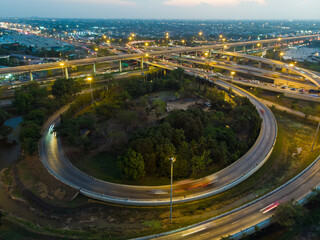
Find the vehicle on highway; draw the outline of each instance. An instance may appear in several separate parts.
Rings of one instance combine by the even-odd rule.
[[[262,209],[259,211],[262,212],[264,214],[271,211],[272,210],[279,206],[279,202],[274,202],[276,203],[273,203]]]
[[[264,109],[260,109],[260,111],[263,115],[265,112],[265,110]]]

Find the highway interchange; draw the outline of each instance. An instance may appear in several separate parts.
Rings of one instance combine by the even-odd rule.
[[[79,190],[83,194],[101,200],[120,204],[133,205],[158,205],[169,203],[169,194],[153,195],[151,190],[160,189],[169,193],[169,186],[151,187],[122,185],[105,182],[91,177],[75,168],[69,161],[63,151],[60,139],[51,131],[54,125],[59,123],[59,117],[62,112],[66,110],[66,107],[58,112],[48,120],[43,130],[43,135],[39,147],[40,159],[48,171],[59,180]],[[226,236],[234,234],[258,224],[270,218],[273,212],[263,213],[260,210],[275,202],[282,203],[292,199],[299,200],[305,197],[310,191],[314,187],[318,186],[320,179],[319,168],[320,170],[320,163],[316,162],[306,171],[291,182],[277,190],[251,203],[223,216],[212,219],[181,230],[147,237],[142,239],[156,238],[163,239],[219,239],[223,236]],[[216,174],[217,180],[215,184],[199,188],[195,190],[179,192],[175,193],[174,200],[175,203],[189,201],[213,195],[230,188],[236,184],[244,180],[261,166],[266,161],[274,146],[277,133],[277,128],[275,119],[271,111],[254,97],[241,89],[225,81],[214,81],[214,79],[206,79],[225,89],[232,87],[235,93],[248,97],[256,107],[263,121],[260,134],[255,144],[248,153],[232,165]],[[319,86],[319,78],[313,73],[305,70],[295,68],[296,73],[308,79],[311,78],[313,83]],[[181,66],[189,74],[200,76],[204,76],[205,72],[201,70],[192,69]],[[12,70],[18,72],[30,71],[31,66],[27,66],[28,70],[21,67]],[[128,59],[140,58],[144,56],[144,54],[132,54]],[[126,59],[128,56],[112,56],[113,60]],[[154,53],[154,56],[168,54],[168,50],[161,53]],[[244,44],[234,42],[232,46],[239,46]],[[192,50],[200,51],[208,48],[198,48]],[[49,66],[43,66],[35,69],[40,70]],[[210,48],[218,48],[222,46],[215,45]],[[275,64],[285,67],[284,63],[280,63]],[[170,53],[176,53],[177,51],[170,50]],[[93,60],[87,59],[86,64]],[[174,189],[180,190],[178,185]],[[186,52],[186,49],[179,51]],[[251,44],[256,44],[256,42],[251,42]],[[57,68],[57,66],[52,66],[52,68]],[[270,65],[275,63],[273,60]],[[269,40],[265,40],[267,44]],[[264,41],[256,41],[260,43]],[[109,56],[107,61],[110,61]]]

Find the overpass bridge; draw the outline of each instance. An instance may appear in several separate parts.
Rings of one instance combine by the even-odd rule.
[[[250,45],[254,48],[259,45],[259,47],[263,47],[264,44],[268,44],[268,46],[274,43],[277,45],[285,42],[290,43],[288,42],[298,43],[301,41],[307,40],[312,41],[316,40],[320,40],[320,34],[313,35],[309,35],[293,37],[281,38],[262,40],[241,42],[229,43],[222,43],[211,45],[207,45],[196,47],[182,47],[168,50],[158,51],[151,51],[147,53],[125,54],[112,56],[92,58],[83,59],[68,61],[64,63],[57,62],[53,63],[42,64],[36,65],[28,65],[24,66],[12,67],[0,69],[0,75],[8,74],[29,73],[30,75],[30,79],[33,80],[33,72],[50,70],[53,69],[61,69],[65,71],[66,78],[68,78],[68,67],[74,66],[93,65],[93,75],[96,71],[96,63],[103,63],[115,61],[119,61],[119,67],[122,65],[121,61],[128,60],[137,59],[141,59],[141,67],[143,67],[145,57],[146,58],[156,56],[162,56],[170,54],[179,53],[195,52],[197,56],[197,51],[204,51],[208,50],[211,51],[214,49],[222,49],[224,50],[228,48],[242,46],[246,46]]]

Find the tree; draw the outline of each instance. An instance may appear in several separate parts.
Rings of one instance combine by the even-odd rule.
[[[56,98],[64,97],[74,95],[79,92],[81,91],[81,87],[79,83],[73,79],[69,78],[70,79],[58,78],[54,83],[52,87],[52,95]]]
[[[46,116],[44,112],[40,110],[34,110],[30,112],[29,112],[27,116],[25,118],[26,121],[32,121],[38,125],[41,126],[44,122]]]
[[[1,109],[0,110],[0,127],[10,116],[7,112]]]
[[[145,174],[145,167],[143,158],[141,154],[136,152],[130,148],[126,151],[126,152],[122,160],[119,164],[119,167],[122,172],[123,177],[126,179],[131,180],[135,180],[140,178],[144,176]]]
[[[313,108],[310,106],[306,106],[302,108],[302,111],[305,115],[305,119],[307,119],[313,112]]]
[[[158,117],[163,114],[165,113],[166,109],[166,104],[163,100],[159,99],[157,99],[153,101],[153,106],[155,110],[156,114]]]
[[[272,217],[273,222],[276,222],[285,227],[292,227],[292,226],[300,221],[303,215],[303,209],[301,204],[297,203],[296,204],[293,200],[291,201],[283,204],[278,207],[275,213]]]

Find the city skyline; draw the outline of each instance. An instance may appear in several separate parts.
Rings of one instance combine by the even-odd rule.
[[[319,20],[317,9],[320,9],[320,2],[316,0],[285,0],[280,2],[276,0],[227,0],[223,1],[217,0],[161,0],[157,1],[137,0],[94,0],[90,1],[82,0],[51,0],[45,1],[35,0],[25,1],[21,0],[5,1],[1,0],[1,6],[0,13],[2,17],[30,17],[35,16],[40,18],[44,17],[55,18],[87,18],[108,19],[113,18],[144,19],[242,19],[292,19]]]

